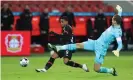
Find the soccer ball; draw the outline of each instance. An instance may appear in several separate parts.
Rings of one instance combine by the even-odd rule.
[[[28,58],[24,57],[25,58],[21,58],[20,61],[20,65],[23,67],[27,67],[29,63],[29,62]]]

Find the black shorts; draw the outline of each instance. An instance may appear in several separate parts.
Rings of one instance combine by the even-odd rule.
[[[63,50],[62,50],[58,52],[58,56],[61,58],[64,57],[62,58],[67,58],[71,60],[72,54],[73,53],[76,51]]]

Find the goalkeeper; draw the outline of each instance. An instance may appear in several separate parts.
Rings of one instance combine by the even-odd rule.
[[[109,44],[111,44],[116,38],[118,45],[118,46],[117,50],[112,51],[118,58],[119,56],[119,52],[122,48],[122,39],[121,41],[122,32],[120,24],[121,24],[121,17],[122,9],[119,5],[116,6],[117,12],[113,17],[112,20],[112,24],[107,30],[103,32],[101,36],[96,40],[87,39],[89,40],[81,43],[71,44],[60,46],[54,46],[50,45],[50,47],[54,49],[57,52],[61,50],[76,50],[78,48],[88,50],[94,51],[96,56],[95,59],[94,67],[94,71],[98,72],[99,73],[109,73],[113,75],[113,76],[117,76],[117,72],[116,72],[115,68],[111,68],[103,67],[101,66],[104,60],[104,58],[106,55],[107,50],[109,46]]]

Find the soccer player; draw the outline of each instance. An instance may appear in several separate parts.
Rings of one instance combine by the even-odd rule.
[[[51,46],[54,50],[55,51],[57,52],[61,50],[77,50],[75,49],[80,48],[82,49],[94,51],[96,56],[95,58],[94,67],[94,71],[98,72],[99,73],[109,73],[113,75],[113,76],[117,76],[117,72],[116,72],[115,68],[111,68],[103,67],[101,66],[104,60],[104,58],[106,55],[107,50],[110,43],[111,44],[116,38],[118,45],[118,46],[117,50],[114,50],[113,52],[118,58],[119,56],[119,52],[122,48],[122,39],[121,41],[122,31],[120,26],[121,22],[121,18],[122,8],[118,5],[116,6],[117,14],[114,15],[112,19],[112,25],[106,30],[105,30],[97,40],[95,40],[87,39],[89,40],[81,43],[71,44],[60,46],[52,46],[51,44],[50,48]]]
[[[58,52],[54,52],[52,49],[51,51],[50,54],[51,52],[51,57],[50,58],[46,64],[44,68],[40,69],[36,69],[37,72],[47,72],[47,71],[54,63],[55,59],[60,58],[58,57],[62,58],[63,56],[64,64],[67,64],[65,65],[69,66],[77,68],[80,68],[86,71],[87,72],[88,72],[88,68],[87,68],[86,64],[84,64],[82,65],[73,61],[71,61],[72,53],[75,51],[70,50],[72,51],[66,50],[62,50]],[[66,44],[70,44],[74,42],[73,36],[72,29],[70,25],[68,25],[68,18],[66,16],[62,16],[64,17],[61,17],[60,21],[63,29],[63,33],[61,35],[53,32],[50,33],[53,34],[61,38],[62,39],[60,39],[63,45]]]

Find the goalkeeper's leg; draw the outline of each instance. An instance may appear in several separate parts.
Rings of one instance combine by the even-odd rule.
[[[101,63],[102,64],[104,60],[104,56],[98,53],[99,52],[101,51],[95,51],[96,53],[95,61],[94,66],[94,71],[98,72],[99,73],[109,73],[113,75],[113,76],[117,76],[117,72],[116,72],[115,68],[113,68],[101,67]]]
[[[113,68],[101,67],[101,64],[95,63],[94,66],[94,71],[98,72],[99,73],[109,73],[113,75],[113,76],[117,76],[117,72],[116,72],[115,68]]]
[[[92,51],[94,50],[94,46],[95,42],[94,40],[88,39],[89,40],[81,43],[69,44],[61,46],[57,46],[51,45],[49,42],[48,46],[54,50],[56,52],[60,51],[61,50],[71,50],[69,51],[79,49],[89,50],[93,50]]]

